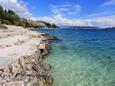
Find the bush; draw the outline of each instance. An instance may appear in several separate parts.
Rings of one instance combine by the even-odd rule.
[[[11,25],[12,23],[10,21],[6,20],[2,20],[2,24],[4,24]]]
[[[1,20],[0,22],[0,26],[2,24]]]
[[[5,26],[1,24],[0,24],[0,29],[7,29],[9,28]]]

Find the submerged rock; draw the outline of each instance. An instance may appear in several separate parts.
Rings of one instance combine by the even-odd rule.
[[[51,40],[57,40],[62,41],[62,40],[55,36],[47,34],[48,33],[41,33],[42,36],[46,37],[46,39]]]

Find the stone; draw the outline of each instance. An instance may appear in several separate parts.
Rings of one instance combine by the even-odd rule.
[[[4,66],[3,72],[2,75],[1,73],[2,77],[6,78],[9,77],[10,73],[9,67],[8,66]]]
[[[10,82],[6,85],[9,86],[24,86],[24,82],[22,81],[13,81],[15,82]]]
[[[30,54],[32,55],[28,54],[27,56],[21,56],[21,57],[17,59],[13,62],[7,65],[2,68],[0,68],[0,86],[51,86],[53,81],[51,75],[51,66],[43,63],[42,62],[44,55],[48,54],[48,52],[50,48],[48,42],[48,37],[45,37],[49,35],[48,34],[44,34],[43,32],[43,35],[39,34],[33,33],[33,36],[30,38],[40,39],[40,45],[38,41],[38,45],[35,45],[35,51]],[[18,40],[17,46],[18,45],[20,45],[24,43],[25,41]],[[21,35],[25,33],[19,33]],[[34,45],[33,43],[32,47]],[[29,31],[28,33],[30,34]],[[50,39],[52,39],[51,37]]]
[[[12,69],[13,77],[14,77],[19,73],[20,74],[22,70],[22,69],[19,63],[18,62],[18,61],[12,64]]]

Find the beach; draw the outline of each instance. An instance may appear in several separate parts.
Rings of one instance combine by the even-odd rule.
[[[1,27],[0,31],[1,35],[0,33],[0,86],[51,86],[52,82],[51,71],[51,66],[47,64],[43,64],[42,62],[44,55],[48,54],[49,50],[48,38],[45,34],[47,33],[41,33],[34,31],[29,30],[24,28],[20,26],[17,26],[5,25],[9,28],[7,29],[2,29]]]

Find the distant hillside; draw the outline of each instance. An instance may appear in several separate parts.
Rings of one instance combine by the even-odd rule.
[[[106,29],[115,29],[115,27],[106,27],[108,28],[103,28]]]
[[[73,28],[77,28],[84,29],[101,29],[99,27],[89,26],[73,26]]]
[[[39,21],[29,20],[24,18],[20,18],[16,13],[15,15],[15,12],[9,9],[10,10],[4,10],[2,6],[0,6],[0,24],[14,25],[20,26],[27,27],[42,28],[58,28],[55,24],[51,24],[43,21]]]
[[[74,28],[72,29],[102,29],[100,27],[88,26],[59,26],[66,29]]]

